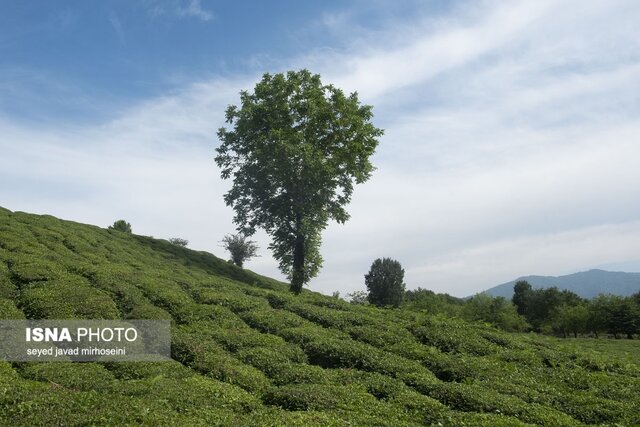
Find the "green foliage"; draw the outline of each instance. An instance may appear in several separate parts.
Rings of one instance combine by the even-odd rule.
[[[529,301],[533,292],[532,286],[528,282],[524,280],[520,280],[515,283],[514,288],[514,294],[512,298],[512,303],[516,306],[518,314],[525,315],[528,311]]]
[[[66,319],[73,318],[104,319],[116,319],[121,317],[115,302],[105,292],[91,287],[87,281],[77,276],[70,276],[41,283],[31,284],[22,291],[19,300],[19,305],[23,312],[30,318]]]
[[[106,390],[110,388],[112,383],[115,379],[113,374],[100,365],[95,363],[50,362],[48,363],[37,363],[25,364],[21,372],[22,376],[29,379],[48,382],[56,386],[64,387],[69,389],[86,391],[91,390]]]
[[[224,179],[233,178],[233,187],[225,196],[225,203],[235,209],[234,221],[246,235],[252,235],[257,228],[262,228],[274,238],[270,246],[282,270],[291,280],[291,291],[300,293],[302,286],[317,274],[322,262],[320,251],[321,233],[331,218],[342,224],[350,217],[344,208],[350,201],[354,185],[366,182],[374,168],[368,159],[374,152],[383,131],[373,126],[370,121],[372,117],[371,107],[360,103],[355,92],[347,96],[339,89],[322,83],[319,75],[312,75],[308,70],[283,74],[265,74],[252,93],[241,91],[241,106],[228,106],[225,117],[231,128],[221,128],[217,134],[222,143],[217,149],[216,162]]]
[[[563,329],[561,322],[557,322],[558,318],[563,306],[575,306],[582,303],[582,299],[574,293],[566,290],[562,291],[555,287],[539,289],[532,289],[530,284],[525,281],[518,281],[514,287],[514,295],[512,300],[517,309],[518,313],[524,316],[534,330],[539,331],[553,329],[552,323],[555,317],[557,325],[556,329]],[[569,313],[561,313],[565,316]]]
[[[128,233],[132,233],[132,231],[131,224],[122,219],[120,220],[116,220],[111,227],[110,225],[108,229]]]
[[[22,311],[16,307],[13,300],[10,299],[0,298],[0,319],[16,319],[14,320],[24,319],[25,317]]]
[[[577,339],[578,334],[586,333],[589,316],[589,308],[585,305],[581,304],[576,306],[563,305],[557,308],[554,312],[549,322],[554,332],[558,334],[562,334],[565,338],[570,333],[574,335]]]
[[[414,290],[409,290],[405,292],[404,301],[404,307],[416,310],[425,310],[432,314],[446,314],[453,317],[459,315],[461,308],[464,304],[464,300],[452,296],[448,294],[437,294],[432,291],[427,289],[422,289],[420,287]]]
[[[360,305],[364,305],[369,304],[367,292],[363,291],[355,291],[353,292],[348,294],[349,301],[351,304]]]
[[[176,237],[174,238],[170,238],[169,241],[172,244],[181,247],[185,247],[188,245],[189,241],[185,239]]]
[[[482,321],[493,324],[495,326],[506,331],[518,332],[527,330],[529,326],[524,318],[518,314],[516,308],[513,304],[502,297],[491,297],[482,293],[471,297],[464,305],[461,311],[461,317],[470,321]]]
[[[241,234],[236,234],[232,235],[227,235],[222,239],[223,247],[230,253],[232,262],[239,267],[243,267],[244,262],[256,256],[259,248],[254,242],[256,241],[248,240],[247,237]]]
[[[560,291],[555,287],[534,290],[526,281],[518,281],[514,287],[513,301],[519,313],[525,316],[528,321],[536,331],[556,334],[565,337],[570,333],[576,337],[581,334],[590,332],[597,337],[599,333],[605,331],[617,338],[622,334],[631,339],[636,334],[640,332],[640,293],[627,298],[611,295],[600,295],[589,301],[582,300],[579,296],[569,291]]]
[[[172,319],[172,362],[49,363],[0,363],[0,425],[297,425],[302,426],[353,425],[400,426],[427,425],[460,426],[581,425],[640,425],[640,366],[637,358],[640,340],[575,339],[565,340],[533,334],[507,333],[492,326],[504,311],[513,316],[513,307],[501,299],[472,298],[468,304],[422,290],[407,298],[406,309],[382,310],[372,305],[356,305],[308,291],[292,297],[284,284],[241,269],[211,255],[147,237],[114,232],[44,216],[0,211],[0,318],[81,317]],[[590,302],[566,301],[551,312],[553,321],[541,326],[569,332],[574,307],[588,308],[587,328],[596,320],[601,333],[632,322],[636,299],[602,297]],[[433,314],[432,301],[440,301],[475,322]]]
[[[403,300],[405,287],[404,281],[404,271],[398,261],[386,257],[381,259],[376,259],[371,266],[370,270],[365,276],[365,284],[368,290],[368,301],[373,304],[379,306],[388,306],[399,307]]]

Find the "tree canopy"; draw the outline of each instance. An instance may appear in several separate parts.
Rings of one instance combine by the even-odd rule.
[[[252,258],[257,256],[257,252],[259,248],[254,241],[247,239],[245,235],[238,234],[227,235],[222,239],[223,247],[229,252],[231,257],[230,261],[239,267],[243,267],[244,262]]]
[[[115,230],[128,233],[132,233],[132,231],[131,224],[126,221],[122,219],[114,222],[113,225],[109,226],[108,229],[113,230]]]
[[[260,227],[273,237],[270,246],[281,270],[291,280],[291,290],[299,294],[303,285],[318,273],[323,260],[320,253],[321,233],[331,219],[343,224],[350,216],[344,208],[350,202],[355,184],[366,182],[374,169],[369,159],[374,152],[383,131],[372,124],[372,107],[359,102],[357,92],[346,95],[339,88],[322,83],[319,75],[303,70],[276,74],[264,74],[252,93],[245,91],[240,92],[241,107],[230,105],[226,111],[226,120],[230,127],[219,129],[218,136],[222,143],[217,149],[216,163],[221,169],[222,179],[233,179],[232,188],[225,194],[225,202],[235,210],[234,221],[243,234],[250,236]]]
[[[370,269],[369,273],[365,275],[365,284],[369,292],[368,299],[371,304],[382,306],[390,305],[396,307],[400,306],[403,300],[405,290],[404,275],[404,270],[398,261],[388,258],[382,258],[374,261]]]

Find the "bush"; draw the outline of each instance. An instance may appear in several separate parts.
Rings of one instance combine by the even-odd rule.
[[[123,380],[154,378],[161,377],[178,379],[179,378],[187,378],[196,374],[195,372],[176,361],[172,360],[164,362],[108,362],[103,365],[117,378]]]
[[[0,260],[0,298],[14,298],[17,294],[17,289],[10,279],[10,272],[7,266]]]
[[[127,396],[135,396],[147,399],[151,401],[166,401],[172,409],[182,412],[186,412],[197,416],[199,412],[214,408],[228,409],[239,415],[251,412],[262,406],[260,401],[242,388],[213,379],[197,375],[193,375],[185,378],[152,378],[135,381],[127,381],[117,391]]]
[[[238,314],[248,325],[263,332],[279,334],[286,329],[299,327],[300,326],[311,325],[311,323],[297,315],[293,313],[281,310],[276,310],[269,308],[260,308],[242,312]]]
[[[120,314],[114,301],[104,292],[92,287],[83,279],[77,276],[70,276],[63,279],[53,280],[30,286],[25,289],[20,297],[20,306],[29,319],[62,319],[75,318],[98,319],[120,319]]]
[[[219,346],[202,336],[192,333],[186,332],[185,328],[179,328],[172,334],[172,358],[186,364],[193,369],[201,373],[227,383],[237,385],[248,391],[259,394],[270,385],[270,381],[262,372],[251,366],[244,364],[230,355]]]
[[[341,397],[346,398],[353,392],[337,386],[321,386],[314,384],[292,384],[290,385],[270,388],[265,394],[263,400],[265,404],[277,406],[290,411],[327,410],[336,409],[341,402]]]
[[[269,374],[274,385],[299,384],[303,383],[318,384],[328,384],[332,382],[331,376],[326,369],[313,365],[298,363],[292,363],[288,362],[271,365]]]
[[[46,381],[54,385],[64,387],[69,389],[86,391],[91,390],[108,390],[115,379],[114,375],[101,365],[94,363],[60,362],[50,362],[48,363],[34,363],[24,364],[22,368],[22,373],[23,377],[39,381]]]
[[[188,244],[189,243],[188,240],[181,238],[176,238],[170,238],[169,241],[172,244],[176,246],[182,247],[186,247]]]
[[[113,225],[108,227],[109,230],[114,230],[127,233],[132,233],[132,231],[131,224],[122,219],[114,222]]]
[[[411,331],[423,344],[435,346],[442,351],[448,353],[468,353],[481,356],[499,353],[503,350],[501,347],[481,336],[481,332],[487,329],[459,320],[433,317],[429,319],[425,319],[424,325],[420,326],[412,326]],[[475,326],[477,330],[471,330]]]
[[[40,282],[50,280],[61,277],[63,273],[59,266],[55,263],[41,260],[33,261],[28,257],[24,257],[20,256],[10,266],[13,281],[20,286],[25,285],[31,282]]]
[[[227,235],[222,239],[223,247],[230,253],[232,262],[239,267],[243,267],[244,262],[256,256],[259,248],[253,240],[247,240],[246,236],[239,234]]]
[[[411,390],[403,390],[397,394],[391,397],[388,401],[392,405],[400,407],[412,419],[424,425],[447,425],[442,423],[445,418],[445,414],[451,414],[451,411],[445,405],[434,399]],[[456,424],[456,426],[461,425],[465,424]]]
[[[196,291],[194,296],[197,301],[204,304],[218,304],[228,308],[235,313],[269,307],[267,301],[261,298],[250,296],[237,291],[214,288],[205,288]]]
[[[13,301],[8,299],[2,298],[0,296],[0,319],[14,319],[19,320],[25,318],[24,313],[16,307]]]
[[[392,378],[388,376],[373,372],[369,372],[352,369],[338,369],[333,371],[334,380],[343,385],[357,384],[378,399],[389,399],[397,397],[409,390],[403,382],[397,379]]]

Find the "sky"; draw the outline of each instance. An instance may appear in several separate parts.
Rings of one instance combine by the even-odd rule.
[[[218,127],[223,126],[226,106],[239,103],[239,90],[251,90],[263,74],[306,68],[345,91],[357,91],[362,102],[373,106],[373,124],[386,130],[372,162],[377,168],[369,181],[355,188],[347,224],[330,224],[323,234],[324,267],[308,288],[328,294],[365,290],[364,275],[377,257],[392,257],[404,266],[407,289],[424,288],[463,297],[525,275],[561,275],[594,268],[640,272],[640,25],[640,3],[634,0],[420,1],[347,0],[309,1],[106,0],[100,2],[43,0],[26,2],[1,1],[0,24],[0,205],[11,210],[44,214],[105,227],[122,218],[131,223],[134,233],[163,238],[180,237],[189,240],[189,247],[227,258],[220,242],[223,236],[234,232],[233,212],[222,200],[232,183],[222,180],[214,161]],[[254,236],[261,250],[245,267],[284,280],[268,249],[269,237],[261,231]]]

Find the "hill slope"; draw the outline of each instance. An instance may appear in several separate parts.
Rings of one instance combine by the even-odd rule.
[[[452,425],[490,426],[612,424],[631,425],[640,423],[640,367],[562,349],[547,338],[503,333],[489,327],[402,310],[387,310],[358,306],[307,291],[296,298],[287,292],[285,285],[232,266],[209,254],[172,246],[168,242],[40,216],[0,210],[0,318],[143,318],[172,320],[172,363],[0,363],[0,425],[9,425],[324,425]]]
[[[550,276],[528,276],[496,286],[485,291],[484,292],[492,296],[502,296],[509,299],[513,296],[513,287],[518,280],[525,280],[531,284],[534,288],[546,288],[555,286],[562,290],[569,290],[584,298],[592,298],[600,294],[611,294],[623,296],[629,296],[640,290],[640,273],[612,272],[596,269],[591,270],[558,277]]]

